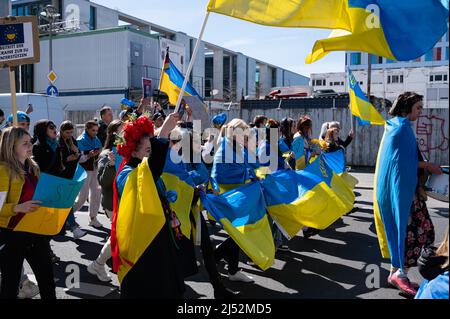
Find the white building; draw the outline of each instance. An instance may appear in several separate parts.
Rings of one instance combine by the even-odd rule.
[[[141,80],[143,76],[152,79],[153,88],[158,88],[161,69],[166,47],[169,47],[171,59],[182,72],[186,72],[197,38],[131,16],[86,0],[17,0],[12,2],[12,15],[38,15],[46,5],[51,4],[58,8],[61,15],[61,31],[53,36],[53,68],[58,76],[55,84],[59,91],[62,102],[70,110],[98,109],[103,103],[118,106],[121,98],[137,96],[142,89]],[[309,78],[210,43],[202,41],[190,78],[191,82],[201,96],[221,101],[234,102],[238,101],[244,96],[255,98],[268,94],[273,86],[308,85]],[[23,92],[45,93],[49,83],[46,76],[49,71],[49,39],[43,27],[41,39],[41,62],[32,66],[22,66],[21,79],[18,83]],[[211,96],[213,89],[217,94]],[[47,23],[41,20],[41,25]]]
[[[449,32],[435,45],[435,47],[423,56],[413,61],[401,62],[396,62],[385,58],[372,55],[371,95],[387,99],[393,102],[400,94],[406,91],[414,91],[420,94],[424,95],[425,107],[432,108],[448,108],[449,91]],[[315,90],[332,89],[337,92],[348,92],[347,83],[347,77],[345,72],[332,73],[312,74],[310,84]],[[367,77],[368,59],[368,54],[357,52],[348,52],[346,55],[346,67],[350,68],[355,77],[359,82],[362,90],[367,92],[368,75]]]

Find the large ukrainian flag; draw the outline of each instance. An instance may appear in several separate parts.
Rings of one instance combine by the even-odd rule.
[[[349,95],[350,93],[350,106],[352,114],[356,117],[357,120],[360,125],[368,125],[372,124],[377,125],[384,125],[386,121],[383,118],[375,108],[369,101],[365,94],[362,91],[357,81],[353,75],[350,69],[348,69]]]
[[[328,165],[321,154],[317,159],[308,165],[305,169],[296,171],[290,170],[280,171],[266,177],[266,179],[260,182],[262,186],[267,206],[268,212],[288,237],[294,237],[300,230],[304,226],[312,227],[318,229],[324,229],[329,226],[341,216],[349,211],[353,208],[354,200],[354,193],[344,180],[335,173]]]
[[[170,104],[176,105],[184,80],[185,79],[183,75],[176,67],[172,62],[169,57],[169,53],[167,52],[164,63],[163,69],[161,75],[160,81],[159,90],[164,92],[168,95]],[[184,96],[196,96],[201,100],[200,96],[193,87],[190,82],[188,82],[185,91]]]
[[[131,171],[126,181],[124,189],[121,196],[117,214],[115,214],[113,221],[114,228],[111,233],[111,245],[114,264],[114,268],[117,272],[119,281],[121,282],[164,226],[166,219],[158,194],[148,162],[147,158],[144,158],[139,166]]]
[[[259,182],[254,182],[242,186],[227,192],[219,196],[202,194],[201,199],[203,205],[216,220],[221,223],[226,231],[246,254],[250,258],[263,270],[270,268],[274,262],[275,251],[273,237],[266,213],[265,203]]]
[[[334,30],[329,38],[317,41],[314,46],[311,54],[307,57],[306,62],[311,63],[318,60],[332,51],[362,51],[385,57],[393,60],[406,61],[418,58],[433,48],[447,30],[449,4],[448,0],[320,0],[214,0],[210,0],[207,10],[256,23],[272,26],[287,27],[320,28]],[[415,23],[410,23],[413,16]]]
[[[415,135],[411,126],[411,122],[406,118],[396,117],[387,121],[383,138],[379,150],[375,174],[374,185],[374,210],[375,222],[381,251],[384,258],[390,258],[392,266],[399,268],[404,268],[406,231],[415,191],[417,186],[418,154],[418,149]]]

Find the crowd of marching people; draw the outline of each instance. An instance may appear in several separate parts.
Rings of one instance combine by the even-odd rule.
[[[319,137],[312,136],[313,119],[306,114],[298,118],[271,119],[261,114],[248,123],[241,119],[228,119],[224,112],[212,118],[213,130],[202,140],[198,140],[193,131],[191,108],[184,105],[185,112],[166,113],[158,103],[151,105],[148,99],[142,99],[137,107],[125,110],[114,120],[112,107],[105,106],[100,109],[100,119],[87,121],[82,134],[76,137],[76,125],[68,120],[57,124],[45,118],[33,123],[33,132],[29,132],[30,116],[22,111],[17,113],[18,125],[14,127],[12,114],[5,120],[5,114],[0,109],[0,192],[6,192],[6,199],[0,210],[0,298],[31,298],[39,294],[44,299],[56,299],[53,264],[60,262],[50,245],[52,236],[13,231],[23,217],[36,211],[41,203],[33,198],[40,174],[44,173],[72,180],[79,165],[86,171],[87,177],[59,235],[67,236],[66,230],[79,241],[87,234],[76,221],[76,213],[89,201],[89,227],[103,228],[97,217],[101,206],[112,224],[110,236],[95,259],[87,266],[87,271],[103,282],[110,282],[112,274],[105,265],[112,257],[113,271],[119,277],[121,298],[182,298],[185,290],[184,279],[197,271],[195,244],[200,247],[205,267],[216,298],[233,298],[240,294],[224,286],[217,266],[223,260],[228,264],[228,280],[252,283],[254,279],[238,268],[242,250],[231,235],[215,247],[210,237],[210,227],[218,222],[202,206],[200,198],[206,194],[219,195],[282,170],[302,170],[321,154],[345,151],[355,137],[352,130],[342,139],[340,122],[323,122]],[[384,185],[385,192],[377,192],[379,211],[376,215],[378,236],[385,239],[384,245],[380,243],[384,257],[391,258],[392,268],[387,282],[410,296],[430,297],[440,293],[446,277],[448,297],[448,230],[443,243],[436,249],[433,225],[426,206],[426,195],[423,189],[423,176],[427,173],[441,174],[440,167],[422,159],[409,124],[417,119],[423,106],[422,96],[407,91],[398,98],[390,112],[393,118],[387,124],[402,139],[405,154],[391,160],[380,158],[375,177],[379,183],[400,166],[411,160],[408,156],[415,156],[417,166],[408,166],[408,171],[400,171],[401,179],[412,176],[409,193],[392,196],[385,194],[392,186]],[[169,190],[163,172],[173,172],[186,178],[192,188],[190,195]],[[289,250],[288,239],[275,221],[268,216],[276,250]],[[418,266],[426,281],[421,287],[407,279],[408,269]],[[173,203],[182,196],[186,196],[187,221],[174,208]],[[23,264],[26,259],[35,275],[38,286],[28,279]],[[319,233],[319,229],[303,227],[303,237],[308,238]],[[407,220],[399,225],[395,219],[398,213]],[[392,233],[405,240],[391,240]],[[407,201],[407,212],[402,211],[403,201]],[[390,148],[398,147],[394,136]],[[275,159],[275,163],[262,160],[268,158]],[[247,134],[235,134],[236,129]],[[385,230],[386,238],[379,235]],[[388,233],[389,227],[397,228]]]

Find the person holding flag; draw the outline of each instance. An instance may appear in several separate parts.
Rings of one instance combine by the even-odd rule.
[[[21,231],[13,231],[25,216],[38,210],[41,202],[33,199],[40,173],[39,167],[32,157],[32,149],[31,136],[25,129],[18,127],[9,127],[3,131],[0,140],[0,192],[6,192],[6,201],[0,209],[0,241],[2,245],[0,252],[0,269],[2,276],[0,291],[0,299],[17,299],[24,259],[28,261],[38,282],[41,299],[56,299],[55,285],[51,255],[50,244],[48,236]]]
[[[122,136],[118,138],[117,151],[124,159],[115,180],[114,187],[114,208],[111,235],[111,243],[114,271],[118,274],[121,290],[121,298],[126,299],[132,298],[167,299],[182,298],[185,289],[182,269],[179,260],[177,241],[182,237],[179,220],[170,208],[166,190],[161,178],[165,163],[168,150],[168,139],[169,133],[176,125],[178,118],[178,113],[172,113],[166,119],[160,131],[158,136],[154,136],[154,129],[153,122],[145,115],[133,119],[125,124]]]

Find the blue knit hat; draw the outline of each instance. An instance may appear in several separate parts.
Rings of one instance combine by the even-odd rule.
[[[221,126],[225,124],[227,120],[227,115],[225,113],[221,113],[213,117],[212,122],[215,125],[219,125]]]
[[[26,113],[21,111],[17,111],[18,124],[19,123],[28,123],[30,122],[30,118]],[[10,114],[7,120],[7,123],[13,123],[13,114]]]

